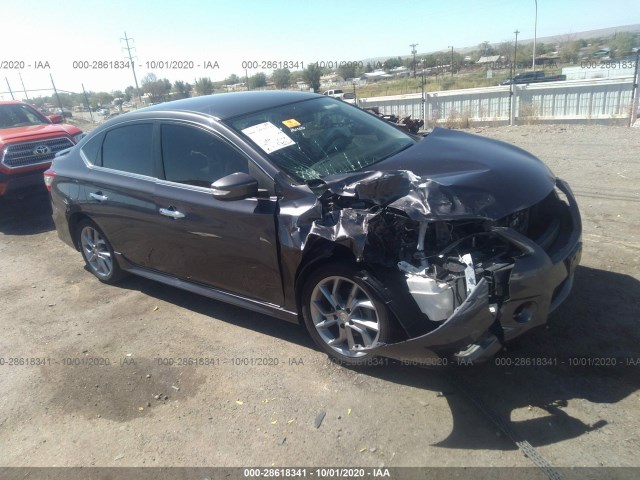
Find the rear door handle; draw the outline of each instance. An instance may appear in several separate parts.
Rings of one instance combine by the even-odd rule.
[[[166,216],[176,219],[180,219],[185,217],[185,214],[179,211],[172,209],[160,208],[159,211],[160,214]]]
[[[101,194],[103,193],[99,191],[97,192],[88,194],[91,196],[89,197],[91,197],[99,202],[101,202],[107,200],[108,198],[108,197]]]

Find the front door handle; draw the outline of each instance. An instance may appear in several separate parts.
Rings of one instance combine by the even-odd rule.
[[[172,209],[160,208],[159,211],[160,214],[166,216],[176,219],[180,219],[185,217],[185,214],[176,210]]]
[[[102,195],[102,192],[98,191],[99,192],[91,193],[89,194],[91,198],[92,198],[100,202],[104,201],[108,199],[108,197],[104,195]]]

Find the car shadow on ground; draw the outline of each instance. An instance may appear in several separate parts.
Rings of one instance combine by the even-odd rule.
[[[562,306],[551,315],[547,326],[529,332],[490,362],[481,365],[430,369],[401,365],[393,360],[388,365],[365,369],[351,369],[357,373],[424,390],[425,406],[444,397],[451,411],[453,426],[450,436],[433,445],[444,448],[485,449],[517,449],[513,440],[526,439],[533,446],[553,444],[604,428],[612,428],[600,409],[591,409],[592,418],[576,418],[571,415],[571,402],[584,400],[594,404],[615,404],[640,389],[640,331],[637,327],[637,313],[640,309],[640,282],[631,276],[585,267],[578,267],[572,294]],[[122,288],[133,289],[183,308],[312,349],[314,345],[305,328],[138,277],[129,277],[118,285]]]
[[[219,301],[213,300],[203,296],[176,288],[154,281],[132,275],[120,281],[116,287],[140,291],[145,294],[188,310],[223,321],[227,323],[285,340],[313,349],[315,345],[303,326],[288,322]],[[89,271],[85,265],[85,270]]]
[[[640,309],[640,281],[628,275],[580,266],[577,270],[572,293],[562,306],[551,314],[547,326],[528,332],[489,362],[482,365],[449,368],[437,371],[448,380],[448,390],[443,393],[449,403],[454,423],[450,436],[435,445],[444,448],[486,449],[505,449],[504,443],[495,439],[508,436],[517,441],[526,439],[533,446],[549,445],[602,429],[609,433],[613,428],[605,410],[591,407],[583,403],[606,405],[619,402],[640,389],[640,331],[636,314]],[[399,367],[373,371],[373,375],[391,381],[421,387],[424,376],[431,375],[433,371],[415,368],[413,375],[397,376]],[[580,404],[581,418],[572,417],[572,404]],[[484,428],[479,428],[478,416],[483,417]],[[518,448],[512,441],[506,448]]]
[[[22,196],[18,196],[0,197],[0,233],[7,235],[32,235],[53,230],[55,226],[52,219],[52,213],[49,195],[44,188],[28,192]]]
[[[201,296],[150,280],[132,275],[119,282],[117,287],[135,290],[158,299],[186,309],[239,327],[248,329],[316,351],[319,351],[303,324],[299,325]],[[360,369],[350,369],[353,374],[385,376],[384,372],[388,367],[392,373],[389,380],[400,383],[412,384],[419,381],[419,387],[435,394],[449,388],[449,384],[445,376],[440,372],[434,371],[430,372],[412,367],[397,368],[391,360],[383,364],[372,367]],[[327,356],[323,365],[338,369],[343,367],[336,365]]]

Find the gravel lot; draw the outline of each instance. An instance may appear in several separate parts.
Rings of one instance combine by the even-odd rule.
[[[116,287],[101,284],[85,269],[80,254],[59,241],[52,223],[47,195],[0,201],[0,360],[0,466],[468,466],[533,467],[534,463],[513,442],[525,440],[554,467],[639,466],[640,434],[640,128],[591,126],[518,126],[470,130],[521,146],[542,158],[558,176],[568,180],[577,196],[584,221],[584,252],[571,297],[551,316],[549,326],[528,333],[492,364],[470,368],[429,370],[393,364],[363,372],[333,365],[315,348],[303,328],[141,279],[130,277]],[[557,366],[516,366],[523,359],[551,359]],[[616,478],[616,470],[594,472],[594,478]],[[199,365],[165,365],[183,359],[196,359]],[[613,360],[616,367],[593,366]],[[35,359],[22,366],[13,359]],[[575,362],[591,362],[592,366],[573,366]]]

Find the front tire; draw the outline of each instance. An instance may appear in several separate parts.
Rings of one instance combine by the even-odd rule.
[[[125,275],[119,266],[115,257],[114,252],[107,238],[104,234],[94,222],[90,220],[82,220],[77,227],[77,242],[88,269],[95,276],[101,281],[108,284],[115,284]]]
[[[302,294],[302,309],[304,322],[310,334],[318,346],[334,360],[341,364],[352,366],[372,365],[375,357],[370,354],[357,349],[357,345],[367,347],[380,342],[387,342],[390,337],[391,329],[388,311],[375,292],[363,279],[369,274],[351,265],[330,264],[317,269],[306,281]]]

